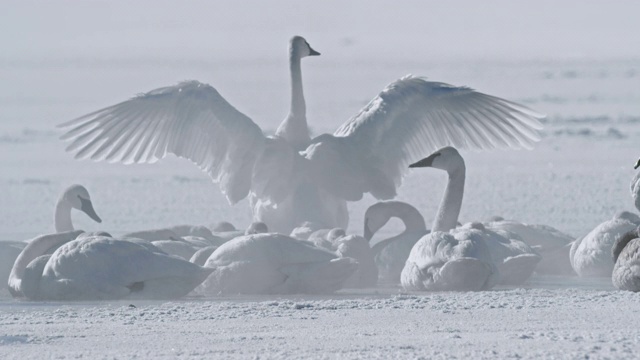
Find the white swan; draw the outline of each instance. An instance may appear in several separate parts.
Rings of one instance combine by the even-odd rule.
[[[377,242],[372,248],[379,274],[379,281],[387,283],[396,284],[400,282],[400,275],[411,250],[417,241],[423,236],[428,233],[424,219],[418,210],[410,204],[398,201],[382,201],[372,205],[366,210],[364,218],[364,237],[370,242],[376,232],[384,226],[393,217],[397,217],[403,222],[405,229],[403,232],[397,235]]]
[[[614,265],[612,273],[612,282],[615,287],[622,290],[627,290],[636,292],[640,291],[640,228],[635,228],[617,239],[612,248],[612,254]]]
[[[444,170],[448,173],[447,185],[432,227],[432,233],[426,235],[419,240],[412,249],[401,274],[401,283],[407,290],[485,290],[496,284],[500,279],[496,265],[500,268],[508,265],[509,268],[520,268],[525,275],[520,274],[516,277],[501,277],[507,284],[516,279],[521,280],[530,276],[540,258],[529,249],[517,247],[512,239],[507,239],[493,232],[489,232],[479,223],[455,229],[462,203],[466,171],[464,160],[457,150],[451,147],[445,147],[416,163],[410,165],[410,167],[431,167]],[[442,233],[451,230],[450,234]]]
[[[331,252],[319,248],[308,242],[295,239],[285,235],[274,233],[265,233],[238,237],[224,244],[214,251],[206,262],[205,267],[213,268],[213,272],[202,285],[204,292],[209,295],[230,294],[279,294],[302,293],[329,293],[340,289],[349,276],[357,270],[357,262],[349,258],[342,258]]]
[[[42,236],[31,240],[15,262],[9,281],[10,288],[14,296],[22,296],[32,300],[95,300],[133,298],[156,299],[171,299],[186,295],[203,281],[212,271],[169,255],[150,251],[143,246],[129,241],[117,240],[107,236],[81,235],[81,231],[68,232]],[[58,247],[51,255],[46,255],[48,249]]]
[[[193,161],[217,183],[232,205],[249,195],[254,218],[265,223],[274,231],[285,233],[304,221],[312,221],[322,224],[324,228],[348,227],[347,201],[359,201],[366,192],[379,199],[389,199],[394,197],[409,164],[424,154],[449,144],[462,148],[529,148],[537,141],[541,115],[521,105],[469,89],[409,76],[404,77],[390,84],[357,114],[331,134],[324,134],[310,140],[302,86],[301,59],[310,55],[318,55],[301,36],[291,38],[289,53],[291,80],[291,111],[273,136],[265,137],[259,126],[232,106],[210,85],[192,81],[157,89],[118,104],[91,113],[59,125],[68,129],[61,139],[72,141],[67,150],[75,153],[76,158],[128,163],[153,163],[170,153]]]
[[[614,216],[611,220],[608,220],[596,226],[593,230],[583,237],[577,240],[572,244],[570,254],[571,265],[576,273],[581,277],[609,277],[611,276],[614,265],[611,255],[612,247],[617,239],[621,237],[626,233],[635,229],[640,223],[640,218],[635,214],[626,211],[622,211]]]
[[[507,220],[500,217],[495,217],[484,224],[488,229],[496,231],[500,230],[507,231],[517,234],[523,241],[541,255],[542,259],[538,264],[535,271],[540,274],[571,276],[576,276],[570,261],[570,248],[575,238],[556,229],[550,226],[538,224],[527,224],[512,220]]]
[[[341,257],[346,257],[354,259],[358,262],[358,268],[345,282],[343,288],[366,288],[373,287],[377,284],[378,278],[378,270],[374,258],[374,252],[365,238],[361,236],[352,234],[347,235],[343,229],[338,228],[332,229],[321,229],[314,232],[305,240],[312,243],[316,246],[330,251]]]
[[[505,230],[495,229],[490,229],[480,222],[471,222],[458,227],[449,231],[454,235],[461,232],[466,232],[470,229],[476,229],[481,231],[479,233],[487,246],[492,259],[496,265],[499,273],[498,285],[520,285],[526,281],[532,274],[540,262],[542,257],[538,254],[515,233]]]
[[[631,182],[631,192],[634,202],[635,207],[640,211],[640,172],[638,172],[633,178]],[[638,162],[640,165],[640,160]]]
[[[101,219],[96,213],[89,194],[86,188],[81,185],[75,184],[65,189],[57,201],[54,210],[54,228],[57,233],[70,231],[74,230],[71,215],[72,209],[76,209],[83,212],[96,222],[101,223]],[[26,245],[25,242],[10,241],[12,242],[0,242],[0,280],[4,284],[0,288],[4,288],[7,282],[14,263],[17,257]]]

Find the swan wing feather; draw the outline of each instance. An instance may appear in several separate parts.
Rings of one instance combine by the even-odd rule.
[[[336,147],[327,143],[331,142],[350,151],[349,155],[342,157],[342,162],[350,162],[340,167],[353,169],[350,179],[360,178],[360,183],[367,184],[361,189],[380,199],[395,197],[395,190],[400,184],[409,164],[414,162],[440,148],[449,145],[462,149],[531,148],[535,142],[540,140],[538,131],[542,126],[539,120],[545,116],[526,107],[510,101],[482,93],[466,87],[458,87],[444,83],[428,81],[423,78],[408,75],[390,84],[356,115],[337,129],[333,135],[336,139],[326,142],[325,147]],[[352,189],[358,182],[346,182]],[[350,198],[359,198],[359,194],[351,194]],[[331,157],[334,164],[337,158]]]
[[[192,161],[215,181],[232,204],[248,195],[251,184],[252,165],[262,149],[265,138],[259,126],[227,102],[212,86],[195,81],[186,81],[173,86],[156,89],[115,105],[88,114],[58,125],[68,130],[60,139],[71,141],[66,151],[74,152],[77,159],[103,160],[128,164],[135,163],[153,163],[170,154]]]

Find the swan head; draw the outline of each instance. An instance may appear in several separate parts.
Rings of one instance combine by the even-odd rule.
[[[74,184],[65,190],[62,196],[62,201],[68,203],[71,207],[83,212],[96,222],[101,223],[102,221],[95,211],[92,204],[90,196],[86,188],[82,185]]]
[[[266,233],[268,232],[268,228],[266,224],[262,222],[252,222],[245,232],[245,235],[251,235],[255,234]]]
[[[386,202],[378,202],[367,209],[365,213],[364,226],[364,231],[363,236],[367,241],[371,241],[373,235],[389,221],[391,217],[391,212],[387,210]]]
[[[638,160],[634,166],[634,169],[638,169],[636,168],[640,167],[640,159],[638,159]]]
[[[291,54],[294,54],[301,58],[309,56],[317,56],[321,54],[313,49],[309,44],[303,37],[299,36],[293,36],[290,41],[289,49]]]
[[[408,166],[411,168],[426,167],[432,167],[450,172],[466,168],[465,167],[464,160],[458,151],[452,147],[448,146],[440,149],[423,159]]]

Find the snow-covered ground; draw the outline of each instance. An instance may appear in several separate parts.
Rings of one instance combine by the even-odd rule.
[[[620,210],[634,210],[629,191],[633,165],[640,154],[640,36],[636,23],[640,7],[636,2],[531,1],[375,2],[368,1],[299,3],[280,0],[267,5],[238,2],[202,2],[189,8],[170,2],[18,2],[2,5],[0,66],[0,240],[21,240],[52,230],[53,205],[60,191],[72,183],[85,184],[104,223],[96,224],[82,214],[73,215],[78,228],[117,232],[184,223],[208,225],[223,219],[244,227],[251,219],[246,201],[231,207],[206,176],[188,162],[171,158],[154,165],[129,166],[75,161],[64,150],[56,124],[153,88],[192,78],[213,84],[230,102],[268,131],[274,129],[287,110],[286,40],[293,34],[303,35],[323,56],[303,60],[303,73],[309,121],[315,132],[331,131],[356,112],[388,83],[408,73],[473,88],[523,103],[547,114],[542,140],[533,151],[462,152],[467,164],[467,179],[461,221],[471,221],[497,215],[526,222],[547,224],[578,237]],[[614,290],[607,279],[537,278],[521,289],[502,288],[480,293],[407,294],[392,288],[346,291],[330,296],[191,298],[176,302],[40,303],[17,301],[0,292],[0,358],[174,358],[253,357],[406,358],[587,357],[634,358],[640,349],[639,296]],[[416,205],[430,223],[445,185],[445,174],[420,168],[407,176],[398,198]],[[350,231],[362,232],[364,210],[375,201],[371,197],[350,205]],[[392,222],[375,239],[400,231],[400,223]]]

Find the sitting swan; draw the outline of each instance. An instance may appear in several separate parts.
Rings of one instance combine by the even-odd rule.
[[[378,199],[393,199],[409,164],[424,154],[448,144],[463,148],[485,149],[500,148],[530,148],[539,138],[541,115],[519,104],[470,89],[410,76],[403,77],[391,83],[357,114],[349,119],[332,134],[323,134],[313,139],[309,136],[302,82],[301,61],[304,57],[319,55],[304,38],[294,35],[289,44],[289,62],[291,85],[291,104],[289,114],[277,129],[273,136],[266,136],[258,125],[231,105],[211,86],[194,80],[153,90],[120,103],[77,118],[60,125],[69,129],[61,138],[72,142],[66,150],[74,152],[76,158],[128,163],[154,163],[170,154],[190,160],[209,175],[232,205],[248,196],[254,219],[265,222],[272,230],[287,234],[302,221],[313,221],[331,228],[347,228],[349,218],[346,201],[358,201],[368,192]]]
[[[186,295],[202,282],[212,271],[178,258],[149,250],[143,246],[129,241],[117,240],[107,236],[84,234],[80,231],[68,232],[41,236],[31,240],[16,260],[10,276],[9,283],[12,294],[34,300],[98,300],[132,298],[155,299],[173,299]],[[50,248],[58,248],[51,254],[46,254]]]
[[[369,243],[377,231],[385,225],[393,217],[397,217],[403,222],[405,229],[403,232],[390,238],[384,239],[376,243],[372,248],[379,274],[379,280],[386,283],[396,284],[400,283],[400,275],[411,250],[417,241],[423,236],[428,233],[424,219],[418,210],[410,204],[399,201],[384,201],[373,204],[366,210],[364,219],[364,237]]]
[[[512,220],[506,220],[500,217],[495,217],[483,224],[489,229],[495,231],[501,230],[511,232],[516,234],[528,245],[541,255],[542,259],[538,264],[535,271],[540,274],[571,276],[576,276],[570,261],[570,248],[575,238],[556,229],[550,226],[535,224],[527,224]]]
[[[614,266],[611,255],[612,248],[617,239],[621,237],[626,233],[635,229],[640,223],[640,218],[635,214],[626,211],[622,211],[614,216],[611,220],[608,220],[596,226],[593,230],[583,237],[575,241],[571,246],[570,257],[571,264],[576,273],[581,277],[610,277]]]
[[[496,265],[502,267],[507,259],[511,260],[510,267],[520,268],[527,276],[519,275],[518,279],[525,279],[532,273],[540,257],[532,253],[513,245],[513,240],[499,240],[496,233],[488,233],[482,224],[455,229],[461,208],[464,188],[466,168],[462,156],[453,147],[445,147],[409,167],[431,167],[447,171],[448,175],[447,185],[432,227],[432,233],[425,235],[412,248],[401,275],[401,283],[407,290],[488,290],[500,280]],[[450,234],[442,233],[451,230]]]
[[[101,219],[96,213],[93,207],[90,196],[86,188],[82,185],[74,184],[65,189],[57,201],[54,210],[54,228],[56,233],[72,231],[74,228],[71,217],[72,208],[83,212],[96,222],[101,223]],[[9,242],[0,242],[0,280],[3,284],[0,289],[5,288],[15,260],[26,245],[26,242],[11,241]]]
[[[612,248],[612,254],[614,265],[612,273],[612,281],[614,286],[621,290],[627,290],[636,292],[640,291],[640,228],[635,228],[617,239]]]
[[[238,237],[224,244],[214,251],[206,262],[205,267],[212,268],[213,272],[202,285],[204,292],[209,295],[232,294],[281,294],[304,293],[330,293],[340,289],[349,276],[357,270],[358,264],[354,259],[342,258],[333,253],[317,247],[308,242],[295,239],[285,235],[274,233],[263,233]]]

